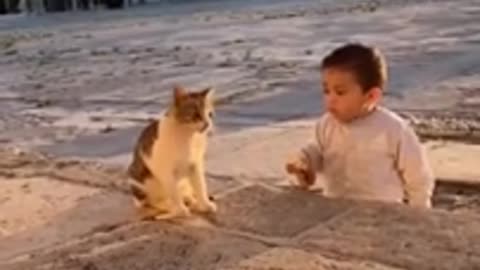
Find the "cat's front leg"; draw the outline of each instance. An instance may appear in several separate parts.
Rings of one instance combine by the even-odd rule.
[[[164,175],[162,179],[165,190],[165,196],[167,200],[168,204],[168,214],[156,216],[156,219],[168,219],[178,217],[187,217],[191,215],[189,208],[185,204],[183,197],[178,187],[179,183],[179,176],[175,173],[169,173]]]
[[[195,199],[195,203],[193,206],[197,211],[204,212],[214,213],[217,211],[217,207],[214,202],[210,200],[208,193],[207,186],[203,164],[196,164],[191,166],[190,171],[190,175],[189,179],[191,183],[193,191],[193,195]]]

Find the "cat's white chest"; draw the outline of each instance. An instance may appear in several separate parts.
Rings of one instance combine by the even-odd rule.
[[[193,133],[186,134],[176,130],[168,129],[168,126],[163,126],[159,131],[160,136],[153,146],[151,158],[152,163],[165,170],[172,170],[176,173],[181,174],[187,174],[202,162],[206,145],[206,139],[204,134]]]

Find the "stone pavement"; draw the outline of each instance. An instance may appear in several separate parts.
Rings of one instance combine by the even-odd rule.
[[[399,206],[331,200],[304,191],[274,189],[259,185],[251,185],[218,197],[220,210],[214,221],[198,218],[187,221],[183,225],[167,222],[150,222],[124,223],[98,227],[88,233],[36,250],[28,255],[3,258],[1,268],[7,270],[26,269],[184,269],[413,269],[477,269],[480,265],[480,216],[471,214],[455,214],[440,210],[428,211],[414,210]],[[96,208],[89,217],[111,215],[108,211],[103,213]],[[2,250],[8,248],[8,239],[2,243]]]
[[[4,238],[0,242],[0,270],[29,269],[112,269],[308,269],[480,269],[480,186],[474,182],[480,180],[480,174],[475,165],[480,153],[478,146],[455,143],[428,142],[427,146],[439,181],[434,199],[434,209],[429,211],[414,210],[403,206],[327,199],[314,192],[306,192],[287,186],[282,167],[286,155],[299,147],[310,134],[312,125],[306,121],[263,127],[216,136],[212,140],[208,158],[209,186],[218,203],[219,212],[213,219],[198,217],[178,223],[166,222],[133,222],[133,210],[125,185],[124,164],[129,155],[120,155],[98,161],[83,161],[52,158],[30,153],[21,154],[3,151],[0,163],[0,180],[13,182],[25,179],[53,182],[52,189],[68,191],[67,197],[75,199],[72,207],[61,211],[43,224]],[[88,196],[65,187],[86,187],[96,190]],[[25,200],[38,193],[35,189],[49,189],[43,185],[31,185]],[[471,165],[467,169],[458,164]]]

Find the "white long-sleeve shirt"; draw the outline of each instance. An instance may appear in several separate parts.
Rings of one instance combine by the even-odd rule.
[[[318,122],[315,129],[315,143],[310,144],[302,149],[302,153],[312,164],[311,169],[324,175],[324,195],[330,197],[376,200],[391,202],[401,202],[406,201],[409,205],[430,208],[432,195],[434,187],[434,177],[425,153],[415,133],[408,123],[386,108],[379,107],[367,116],[349,123],[342,123],[329,113],[324,114]]]

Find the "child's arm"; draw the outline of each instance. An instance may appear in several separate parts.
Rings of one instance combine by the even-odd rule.
[[[409,126],[405,126],[401,136],[399,145],[398,146],[397,167],[404,182],[404,189],[408,205],[418,207],[431,208],[431,198],[435,183],[433,173],[426,154],[418,138],[413,129]]]
[[[310,168],[312,174],[316,174],[316,173],[321,171],[323,164],[322,148],[320,143],[318,139],[315,143],[311,143],[303,147],[300,152],[301,156],[305,158],[308,161],[309,165],[309,170]]]
[[[292,160],[288,161],[286,165],[286,170],[289,174],[293,174],[297,179],[299,185],[303,187],[308,187],[314,184],[316,179],[316,173],[320,171],[322,166],[322,160],[320,134],[320,130],[321,126],[319,122],[315,128],[315,141],[301,148],[299,152],[295,156]]]

